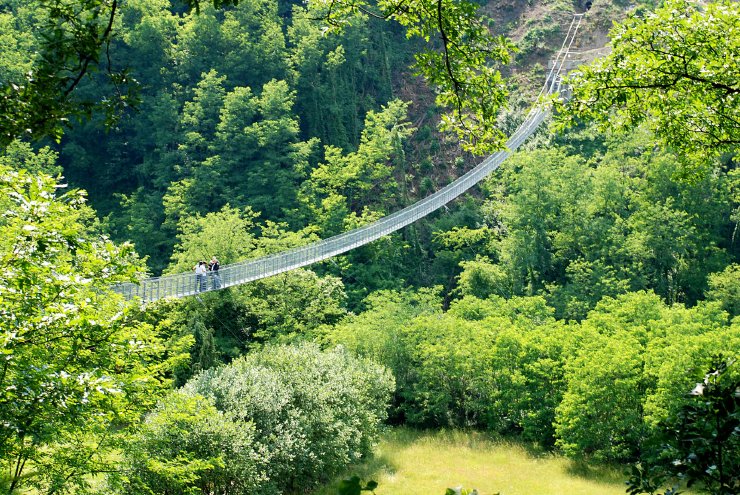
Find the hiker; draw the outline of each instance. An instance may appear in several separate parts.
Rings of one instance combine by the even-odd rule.
[[[207,265],[205,261],[199,261],[193,268],[195,272],[195,277],[196,281],[195,286],[195,292],[201,292],[206,290]]]
[[[210,275],[212,276],[212,288],[217,289],[221,288],[221,281],[219,273],[220,265],[218,259],[213,255],[209,264]]]

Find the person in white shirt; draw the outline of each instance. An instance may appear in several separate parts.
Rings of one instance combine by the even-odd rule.
[[[196,279],[195,288],[195,292],[205,291],[206,289],[207,265],[205,261],[199,261],[193,268],[195,272]]]

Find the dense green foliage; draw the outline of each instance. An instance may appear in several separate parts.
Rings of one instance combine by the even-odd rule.
[[[61,187],[53,178],[0,167],[0,266],[3,276],[0,282],[0,327],[2,331],[0,377],[0,486],[9,493],[32,487],[49,494],[84,489],[91,473],[110,471],[109,452],[127,432],[127,427],[152,405],[159,393],[169,385],[167,371],[182,358],[189,340],[160,334],[150,325],[136,321],[134,309],[110,291],[113,283],[133,279],[139,266],[130,245],[117,246],[99,234],[81,191],[58,192]]]
[[[122,70],[114,70],[110,50],[117,34],[114,27],[128,5],[119,5],[118,0],[78,2],[73,0],[62,2],[41,2],[32,13],[38,34],[34,36],[5,20],[5,25],[11,29],[11,36],[3,43],[10,53],[2,60],[9,66],[0,82],[0,145],[5,146],[17,138],[61,137],[64,125],[71,115],[90,114],[93,109],[106,110],[109,119],[116,121],[124,108],[140,104],[137,80],[131,78],[128,64]],[[422,39],[428,46],[417,53],[415,68],[438,91],[437,102],[451,109],[443,119],[443,128],[455,130],[467,149],[480,151],[501,148],[505,136],[496,125],[497,112],[505,103],[507,93],[499,69],[500,64],[508,62],[514,45],[503,36],[493,36],[488,29],[490,21],[479,12],[479,5],[467,0],[447,1],[439,0],[435,6],[413,0],[406,0],[400,5],[393,2],[326,2],[322,0],[305,3],[303,10],[310,19],[323,19],[326,25],[319,27],[321,35],[341,32],[347,27],[365,23],[369,17],[393,22],[402,27],[407,37]],[[259,40],[256,58],[272,64],[278,61],[275,56],[285,49],[280,28],[275,29],[275,17],[265,25],[238,15],[227,20],[245,21],[264,38]],[[100,67],[105,66],[103,73],[110,87],[100,99],[78,89],[84,77]],[[228,14],[235,10],[264,14],[252,4],[245,9],[235,0],[213,0],[203,12],[205,17],[220,8]],[[243,46],[245,40],[236,33],[233,24],[227,27],[226,38],[216,41],[217,46]],[[326,58],[330,70],[345,61],[345,50],[341,45]],[[185,4],[201,15],[200,0],[185,0]],[[12,5],[16,13],[27,14],[23,6]],[[316,64],[310,55],[297,63]],[[294,33],[306,30],[307,24],[303,23]],[[196,30],[193,34],[197,37],[207,33]],[[35,55],[28,56],[27,50],[36,49]],[[278,4],[268,7],[276,14]],[[107,64],[100,63],[104,53]]]
[[[471,158],[434,132],[438,109],[418,106],[434,97],[403,70],[416,52],[417,69],[442,87],[437,104],[456,107],[446,126],[481,130],[463,137],[462,145],[499,146],[501,135],[490,126],[506,92],[496,66],[508,57],[509,41],[491,36],[471,3],[293,3],[262,0],[204,3],[194,13],[163,0],[132,0],[122,4],[65,0],[49,15],[51,4],[5,1],[0,10],[0,144],[0,331],[0,489],[16,494],[30,487],[43,493],[96,492],[101,472],[112,471],[107,489],[127,493],[292,493],[314,485],[369,454],[382,420],[422,427],[473,427],[532,441],[581,461],[646,463],[650,482],[669,480],[665,459],[684,462],[697,452],[706,454],[712,405],[686,396],[720,355],[735,360],[740,354],[740,175],[737,168],[736,3],[669,1],[652,13],[641,7],[613,30],[613,53],[572,77],[575,104],[563,116],[577,123],[566,135],[536,135],[537,149],[523,148],[475,194],[407,229],[314,267],[179,301],[162,301],[138,310],[110,291],[113,284],[149,273],[187,273],[197,261],[215,256],[227,264],[300,246],[376,220],[431,192],[464,171]],[[137,106],[126,106],[107,130],[101,114],[73,124],[59,145],[30,144],[10,137],[57,133],[75,103],[86,113],[98,102],[110,109],[136,92]],[[559,30],[551,21],[522,36],[523,56],[546,56],[543,42]],[[43,35],[31,29],[76,16],[57,33],[60,58],[49,60]],[[101,221],[76,189],[65,193],[51,176],[63,173],[75,186],[86,186]],[[75,79],[98,62],[103,46],[110,57],[109,73]],[[13,82],[55,63],[69,68],[14,87]],[[718,387],[724,397],[737,381],[738,366],[728,366]],[[424,51],[404,37],[427,41],[442,35],[441,52]],[[513,129],[518,117],[514,110],[498,122]],[[117,246],[101,233],[135,243]],[[737,447],[730,434],[719,450]],[[696,485],[712,494],[711,478]],[[463,40],[480,51],[458,51]],[[720,486],[736,482],[722,474]]]
[[[240,494],[251,493],[260,488],[266,477],[264,473],[265,460],[254,447],[255,430],[254,425],[235,421],[212,405],[210,401],[198,395],[193,396],[175,392],[163,400],[149,415],[136,436],[126,445],[124,467],[121,473],[111,477],[111,485],[123,493],[142,494],[229,493]]]
[[[385,327],[394,326],[385,331],[351,332],[360,320],[354,318],[328,334],[332,340],[391,366],[398,378],[397,401],[406,423],[422,426],[482,427],[506,434],[519,431],[526,438],[547,445],[555,445],[572,457],[610,461],[626,461],[638,458],[645,443],[659,434],[658,426],[677,414],[686,402],[685,391],[691,388],[714,354],[737,355],[740,351],[740,327],[715,304],[702,304],[689,310],[679,305],[668,306],[654,293],[636,292],[602,300],[581,323],[566,324],[553,318],[553,311],[540,296],[480,299],[469,295],[454,303],[445,314],[420,314],[413,306],[413,299],[406,298],[405,317],[383,320],[383,313],[398,311],[398,295],[376,300],[366,315]]]
[[[545,150],[522,152],[511,158],[501,176],[492,178],[486,185],[492,196],[482,205],[480,223],[476,229],[460,229],[441,234],[445,246],[461,246],[452,251],[463,268],[457,289],[460,294],[482,297],[542,294],[555,309],[557,318],[581,320],[602,297],[638,290],[653,290],[667,301],[693,304],[705,296],[709,274],[722,271],[729,261],[738,259],[738,246],[733,235],[738,204],[733,192],[738,185],[736,176],[717,166],[687,182],[676,171],[676,155],[652,148],[652,136],[644,132],[607,138],[589,130],[571,135]],[[713,298],[720,300],[732,314],[737,272],[729,268],[710,277]],[[474,255],[466,251],[465,245],[475,247]]]
[[[386,415],[386,405],[393,388],[393,380],[388,371],[373,363],[355,358],[340,348],[324,353],[317,346],[304,345],[296,347],[267,347],[237,360],[228,366],[204,372],[192,379],[183,389],[168,396],[147,419],[144,428],[127,448],[123,480],[117,480],[125,493],[219,493],[290,492],[328,480],[349,464],[369,455]]]

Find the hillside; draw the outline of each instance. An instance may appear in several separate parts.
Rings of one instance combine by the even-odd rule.
[[[494,148],[520,123],[573,11],[587,5],[558,2],[495,2],[484,7],[519,46],[514,65],[503,68],[511,42],[491,34],[468,0],[390,2],[392,23],[356,9],[358,3],[280,0],[214,0],[187,6],[166,0],[0,0],[0,398],[0,492],[8,494],[205,495],[306,494],[354,468],[382,483],[377,493],[411,492],[403,478],[425,493],[441,493],[452,484],[504,493],[617,493],[626,477],[629,493],[737,494],[740,490],[740,241],[740,64],[740,2],[670,0],[615,25],[611,52],[571,73],[567,99],[553,102],[553,112],[536,111],[513,143],[529,137],[489,175],[453,201],[447,188],[409,224],[367,244],[340,233],[394,222],[386,217],[446,184],[479,159],[461,151]],[[595,54],[611,21],[644,4],[595,2],[586,15],[580,48]],[[147,301],[122,297],[121,288],[139,285],[157,293],[178,286],[178,297]],[[322,261],[299,268],[274,254],[287,252]],[[376,484],[356,477],[342,486],[356,495]],[[328,237],[351,250],[320,251],[314,241]],[[271,260],[282,272],[265,263],[233,273],[254,258]],[[410,68],[411,61],[436,87],[432,92]],[[154,276],[158,273],[179,274],[175,285]]]

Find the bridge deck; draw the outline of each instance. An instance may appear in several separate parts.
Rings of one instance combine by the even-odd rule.
[[[224,266],[220,269],[218,284],[213,276],[208,277],[206,284],[207,290],[218,290],[246,283],[312,264],[340,254],[388,235],[439,209],[471,188],[491,173],[536,130],[549,114],[548,109],[543,107],[538,96],[535,105],[506,143],[506,149],[489,156],[473,169],[447,186],[416,203],[367,225],[321,241],[272,255]],[[138,284],[131,283],[118,285],[114,289],[128,299],[138,298],[144,303],[166,298],[180,298],[200,294],[194,273],[181,273],[141,280]],[[561,75],[567,70],[570,50],[584,14],[575,14],[562,46],[551,66],[549,73],[540,95],[556,93],[560,90]]]

